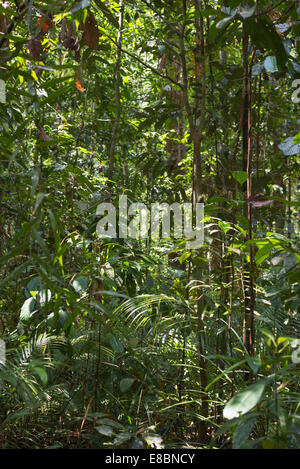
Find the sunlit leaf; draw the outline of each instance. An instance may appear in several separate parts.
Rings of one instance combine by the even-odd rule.
[[[240,416],[241,415],[245,414],[257,405],[260,401],[263,395],[267,382],[264,380],[256,383],[249,386],[245,389],[234,395],[226,405],[223,411],[224,417],[228,419],[232,419]]]

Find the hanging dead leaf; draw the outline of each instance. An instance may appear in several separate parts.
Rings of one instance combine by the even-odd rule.
[[[38,38],[32,37],[31,37],[28,42],[28,47],[30,55],[35,59],[33,60],[41,61],[42,59],[41,55],[43,51],[43,48],[41,42]]]
[[[65,48],[71,51],[74,50],[75,52],[75,58],[79,63],[80,61],[80,46],[78,40],[78,39],[75,34],[75,29],[73,25],[73,23],[68,24],[66,21],[63,21],[59,37],[60,37],[61,42],[62,41]]]
[[[99,42],[99,32],[97,23],[95,18],[92,12],[88,11],[87,17],[85,23],[80,27],[83,29],[83,33],[82,37],[83,41],[89,48],[93,50],[97,50]]]
[[[248,203],[252,205],[254,207],[260,207],[268,205],[272,203],[272,200],[263,199],[265,198],[264,194],[260,193],[253,195],[248,199]]]
[[[77,89],[81,92],[83,92],[85,91],[83,83],[82,70],[82,68],[80,67],[78,67],[75,72],[75,85]]]

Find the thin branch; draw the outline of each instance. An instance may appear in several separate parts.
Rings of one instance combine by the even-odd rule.
[[[146,5],[167,25],[175,34],[179,36],[181,34],[180,30],[179,30],[173,26],[170,22],[154,8],[151,4],[146,1],[148,0],[142,0],[142,2]]]
[[[108,179],[111,181],[113,174],[115,158],[115,151],[117,143],[119,127],[120,123],[121,107],[120,86],[121,76],[121,62],[122,40],[123,19],[124,13],[124,7],[123,0],[120,0],[119,23],[117,43],[116,61],[115,68],[115,102],[116,106],[115,117],[109,151],[109,164]]]
[[[161,73],[153,67],[152,66],[148,64],[137,56],[126,50],[121,47],[120,50],[122,52],[129,56],[138,62],[142,65],[147,68],[160,77],[168,80],[177,86],[178,86],[182,89],[183,89],[183,85],[175,80],[169,76]],[[101,32],[107,37],[117,46],[119,46],[118,45],[117,41],[110,36],[105,30],[101,28]]]

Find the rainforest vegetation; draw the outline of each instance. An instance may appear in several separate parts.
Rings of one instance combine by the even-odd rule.
[[[155,449],[300,449],[300,241],[299,237],[300,87],[300,0],[237,0],[30,0],[0,1],[0,449],[86,448]],[[205,213],[201,220],[202,244],[191,247],[187,236],[174,236],[175,226],[188,204],[194,211],[203,203]],[[154,236],[140,236],[148,221],[141,215],[154,204],[177,207],[171,210],[169,235],[165,237],[162,223]],[[137,236],[120,236],[119,200],[123,197],[134,210],[125,221],[137,228]],[[112,229],[109,211],[115,215],[117,230]],[[111,230],[100,231],[101,223]]]

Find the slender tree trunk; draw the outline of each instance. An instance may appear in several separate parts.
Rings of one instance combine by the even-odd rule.
[[[120,126],[121,106],[120,90],[121,76],[120,72],[121,70],[122,38],[123,19],[124,13],[124,0],[120,0],[119,9],[119,23],[117,43],[116,57],[115,72],[115,104],[116,108],[115,112],[115,116],[112,134],[109,150],[109,163],[108,178],[110,181],[112,180],[113,176],[115,161],[115,152],[117,143],[119,127]],[[108,183],[111,188],[111,182]]]
[[[247,180],[244,185],[245,203],[245,215],[248,221],[248,234],[245,241],[252,240],[252,210],[250,202],[251,194],[252,150],[252,111],[251,107],[252,95],[251,77],[252,71],[252,64],[254,57],[253,53],[250,68],[248,61],[248,50],[249,40],[247,32],[244,27],[243,32],[243,109],[242,140],[243,170],[247,172]],[[244,293],[245,311],[243,329],[243,341],[248,354],[253,355],[254,351],[254,293],[253,268],[254,264],[253,253],[253,248],[250,244],[250,262],[247,262],[244,267]]]

